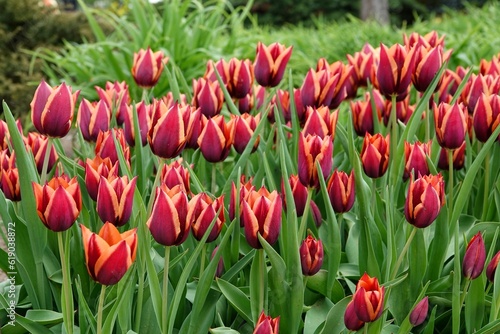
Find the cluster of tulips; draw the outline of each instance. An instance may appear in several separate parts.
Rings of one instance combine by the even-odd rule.
[[[312,277],[322,270],[330,270],[328,284],[337,280],[342,251],[347,251],[345,236],[350,234],[342,216],[351,211],[359,194],[366,200],[367,186],[371,183],[372,202],[377,203],[376,191],[406,192],[402,213],[412,228],[397,260],[389,263],[386,275],[369,263],[373,251],[361,241],[359,248],[359,280],[343,311],[345,329],[355,331],[388,316],[384,302],[390,287],[380,285],[378,281],[393,282],[403,273],[406,253],[417,231],[431,226],[447,202],[450,230],[458,244],[459,231],[454,206],[454,171],[464,168],[468,149],[477,141],[491,146],[490,136],[498,136],[497,126],[500,121],[500,57],[481,61],[478,74],[461,67],[454,70],[444,68],[451,51],[445,51],[444,38],[432,32],[424,36],[415,33],[404,37],[404,43],[374,48],[368,44],[359,52],[348,56],[348,62],[318,60],[316,69],[309,69],[300,88],[279,89],[293,48],[276,43],[269,45],[258,43],[255,60],[208,61],[204,76],[192,81],[192,93],[181,94],[177,88],[160,98],[151,97],[150,90],[158,81],[169,61],[162,51],[142,50],[135,54],[131,74],[136,84],[145,90],[139,103],[131,100],[126,82],[108,82],[104,88],[96,87],[99,101],[79,100],[79,93],[64,83],[54,87],[43,81],[38,87],[31,103],[31,120],[36,131],[24,135],[19,123],[0,122],[0,187],[6,200],[23,203],[26,197],[33,197],[39,219],[47,228],[58,234],[63,280],[61,299],[65,330],[73,333],[75,307],[67,240],[73,235],[72,247],[80,247],[75,240],[81,240],[88,274],[103,287],[118,284],[137,258],[139,243],[150,243],[150,237],[165,248],[162,305],[158,313],[158,327],[165,333],[171,333],[173,326],[167,304],[168,294],[170,249],[182,245],[191,234],[198,241],[219,243],[230,222],[237,221],[249,246],[257,250],[256,259],[267,252],[272,266],[272,249],[283,250],[288,243],[296,243],[297,254],[283,256],[288,264],[296,260],[304,277]],[[229,180],[204,191],[198,176],[193,192],[194,161],[209,161],[215,178],[218,164],[231,164],[256,152],[265,158],[264,150],[276,151],[277,160],[289,168],[279,187],[269,177],[255,185],[253,175],[231,173]],[[264,300],[268,292],[257,293],[256,312],[252,312],[254,333],[278,333],[281,319],[287,333],[299,331],[303,309],[305,281],[296,311],[285,315],[270,309]],[[480,276],[487,260],[482,234],[478,233],[468,242],[461,268],[467,282]],[[36,165],[36,180],[30,180],[30,193],[23,192],[16,157],[21,146],[28,161]],[[422,324],[428,316],[429,298],[420,295],[409,315],[410,328]],[[374,224],[375,204],[360,203],[355,224]],[[288,229],[285,241],[280,230],[290,214],[303,218],[291,237]],[[217,263],[216,277],[231,267],[217,246],[212,255]],[[71,132],[75,138],[73,154],[65,154],[58,142]],[[493,283],[500,252],[491,258],[485,275]],[[265,260],[254,260],[260,276],[268,275]],[[97,332],[102,331],[102,299],[97,316]],[[13,150],[12,131],[22,139],[22,145]],[[494,215],[488,208],[486,197],[482,220]],[[398,194],[383,200],[398,207]],[[447,193],[443,176],[437,169],[446,171],[449,181]],[[358,233],[368,237],[374,227],[365,227]],[[334,146],[337,131],[341,131],[342,144]],[[441,150],[436,165],[431,152],[436,149]],[[204,269],[205,253],[201,254],[200,276]],[[141,226],[147,226],[151,234],[140,234]],[[82,212],[91,217],[91,222],[79,218]],[[136,211],[141,204],[146,217]],[[72,229],[74,223],[80,219],[79,229]],[[325,223],[328,233],[319,232]],[[316,203],[323,196],[326,204]]]

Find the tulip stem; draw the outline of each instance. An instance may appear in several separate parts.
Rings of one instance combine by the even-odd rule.
[[[485,221],[487,217],[488,210],[489,204],[490,204],[488,200],[489,194],[490,188],[489,190],[490,176],[490,151],[487,151],[487,154],[484,161],[485,164],[484,169],[484,188],[483,203],[483,207],[482,211],[481,220]]]
[[[396,168],[394,160],[396,153],[398,140],[397,107],[397,95],[393,94],[391,97],[391,102],[390,125],[390,148],[389,155],[390,165],[391,170]]]
[[[162,333],[165,334],[168,332],[168,307],[167,309],[168,303],[167,304],[168,297],[168,286],[169,278],[168,280],[169,269],[170,249],[170,245],[165,247],[164,270],[163,280],[162,303]]]
[[[45,154],[44,153],[44,157],[41,174],[40,184],[44,185],[47,179],[48,166],[50,158],[50,155],[53,143],[53,138],[49,137],[48,137]]]
[[[417,229],[415,226],[411,225],[412,230],[407,240],[401,253],[400,254],[394,267],[391,275],[390,280],[393,280],[396,276],[399,268],[405,256],[414,237],[416,235]]]
[[[102,332],[102,326],[103,310],[105,297],[106,285],[102,284],[104,285],[101,285],[101,290],[99,300],[97,318],[97,334],[101,334]]]
[[[449,177],[448,184],[448,214],[450,220],[453,210],[454,185],[453,160],[453,150],[449,149],[447,149],[448,161],[448,168],[449,172],[448,179]]]
[[[304,239],[305,237],[305,232],[307,224],[308,214],[309,216],[310,205],[314,188],[308,187],[308,193],[302,218],[301,219],[300,227],[299,229],[298,240],[300,241]]]
[[[200,261],[200,267],[199,276],[201,279],[204,270],[205,262],[206,252],[207,244],[205,243],[202,248],[201,256]]]
[[[462,294],[460,301],[460,308],[462,308],[462,306],[464,303],[465,298],[469,288],[471,281],[472,280],[467,278],[465,283],[464,286]]]
[[[63,234],[67,234],[69,232],[58,232],[57,235],[58,239],[58,243],[60,255],[63,280],[62,292],[61,301],[63,312],[63,318],[66,329],[66,333],[70,334],[73,333],[73,299],[71,285],[70,275],[68,266],[69,262],[66,258],[64,243],[63,238]]]

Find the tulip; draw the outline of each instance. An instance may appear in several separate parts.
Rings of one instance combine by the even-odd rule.
[[[96,209],[99,216],[103,222],[109,222],[117,226],[122,226],[126,224],[131,217],[134,193],[136,185],[137,176],[130,181],[127,176],[112,178],[114,179],[107,179],[101,176],[98,189],[97,201],[97,205]]]
[[[260,121],[260,113],[255,117],[249,114],[244,114],[236,116],[233,115],[231,119],[228,123],[228,128],[234,128],[235,134],[239,135],[235,136],[233,146],[238,153],[242,154],[249,142],[257,126]],[[260,139],[259,135],[252,148],[252,153],[256,151],[258,147]]]
[[[307,74],[300,89],[301,95],[301,100],[304,107],[312,106],[313,107],[330,106],[336,92],[336,88],[339,82],[342,73],[334,73],[326,69],[324,69],[317,71],[310,69]]]
[[[346,98],[352,98],[356,96],[357,88],[357,75],[352,65],[346,65],[341,61],[337,61],[331,64],[328,63],[325,58],[320,58],[318,61],[316,70],[320,70],[324,69],[329,71],[333,74],[338,73],[339,75],[339,80],[334,90],[332,100],[329,105],[329,109],[334,109],[338,108],[342,101]]]
[[[211,81],[204,78],[200,78],[197,80],[193,80],[192,86],[193,88],[193,94],[192,105],[196,108],[200,108],[202,114],[208,118],[213,117],[220,114],[224,101],[224,97],[223,92],[220,86],[218,81]]]
[[[94,86],[97,92],[100,100],[104,100],[108,107],[115,116],[118,125],[122,125],[125,120],[125,115],[127,106],[130,102],[129,92],[127,83],[125,81],[119,82],[115,81],[114,83],[107,81],[104,89],[98,86]]]
[[[281,198],[276,190],[269,192],[266,188],[262,187],[257,191],[251,189],[247,198],[241,201],[241,218],[245,231],[245,236],[248,243],[251,247],[258,249],[262,248],[257,235],[259,234],[270,244],[274,244],[277,240],[281,228],[282,210],[282,202]]]
[[[278,334],[279,332],[279,325],[280,317],[273,318],[270,316],[266,316],[264,312],[265,311],[262,311],[258,319],[254,329],[253,334]]]
[[[465,156],[466,142],[464,141],[462,145],[457,149],[453,151],[453,167],[456,171],[464,167],[465,161]],[[437,167],[443,170],[449,170],[449,167],[447,150],[443,148],[440,151],[440,153]]]
[[[190,122],[191,108],[189,105],[182,106],[179,104],[174,104],[168,111],[166,105],[161,101],[159,107],[162,110],[159,115],[155,115],[159,119],[153,119],[152,126],[148,134],[148,139],[152,152],[159,157],[166,159],[170,159],[180,155],[186,145],[188,138],[191,134],[193,124]]]
[[[192,229],[193,235],[197,240],[201,240],[212,222],[216,218],[215,224],[210,232],[206,242],[211,242],[218,238],[225,221],[223,209],[224,203],[224,196],[214,199],[213,199],[205,193],[200,193],[192,198],[189,202],[188,207],[187,220]]]
[[[9,132],[8,127],[6,122],[2,120],[0,120],[0,150],[4,150],[8,148],[8,142]]]
[[[121,129],[111,129],[105,132],[100,132],[97,139],[95,147],[95,155],[98,155],[102,158],[109,158],[113,164],[119,161],[118,154],[116,150],[115,141],[120,145],[126,162],[129,163],[130,161],[130,150],[126,143],[123,130]]]
[[[133,65],[131,71],[133,78],[137,85],[143,88],[150,88],[154,87],[157,83],[160,77],[164,67],[168,63],[169,58],[164,56],[162,51],[153,52],[148,46],[147,50],[140,49],[138,53],[134,53]]]
[[[215,274],[215,277],[221,277],[224,271],[224,262],[222,257],[221,256],[218,262],[217,267]],[[219,247],[220,246],[216,246],[212,252],[211,257],[211,259],[213,259]]]
[[[310,234],[302,243],[299,249],[301,262],[302,271],[303,275],[308,276],[312,276],[316,274],[321,268],[323,261],[324,254],[323,245],[321,240],[315,240]]]
[[[39,217],[44,225],[51,230],[57,232],[65,231],[71,227],[76,220],[82,208],[82,202],[80,190],[76,177],[69,180],[67,176],[60,176],[52,179],[43,186],[33,182],[32,187],[34,192],[36,203],[36,209]]]
[[[385,97],[389,99],[394,95],[398,101],[404,99],[408,94],[411,81],[411,77],[415,67],[414,47],[408,52],[401,44],[395,44],[389,48],[382,43],[380,46],[380,59],[377,71],[377,76],[378,88]]]
[[[316,203],[312,200],[311,199],[310,206],[311,212],[313,220],[316,226],[317,227],[319,228],[321,226],[322,222],[322,217],[321,212],[318,207]]]
[[[95,156],[94,159],[87,158],[85,164],[85,183],[87,191],[92,200],[97,201],[98,190],[101,176],[109,180],[118,177],[118,161],[113,164],[109,158],[104,159],[99,156]]]
[[[302,184],[299,179],[299,175],[290,175],[288,182],[289,182],[291,189],[294,201],[297,216],[300,217],[304,214],[304,212],[307,200],[308,192],[307,187]],[[283,202],[286,208],[286,201],[284,181],[282,180],[281,188],[283,196]]]
[[[203,115],[199,107],[198,109],[192,110],[189,122],[189,126],[187,127],[191,129],[191,135],[187,137],[186,148],[190,148],[195,149],[199,148],[198,141],[200,135],[203,129]]]
[[[124,133],[126,141],[129,146],[134,147],[135,145],[135,139],[134,114],[135,112],[137,115],[138,124],[139,130],[140,142],[142,146],[145,146],[148,142],[147,138],[149,130],[151,126],[151,120],[155,106],[154,104],[146,105],[143,100],[135,105],[135,108],[130,105],[126,107],[126,113],[124,116]]]
[[[415,105],[409,105],[409,95],[400,101],[396,101],[396,118],[403,123],[407,124],[409,120],[415,109]],[[392,110],[392,100],[385,100],[385,106],[382,110],[384,125],[388,125],[390,117]]]
[[[170,189],[166,185],[162,185],[156,188],[156,192],[151,215],[146,224],[156,242],[164,246],[172,246],[182,244],[186,239],[189,233],[190,225],[187,219],[188,205],[188,199],[186,194],[180,185],[178,185]]]
[[[30,149],[33,154],[36,166],[38,173],[42,173],[43,166],[46,153],[48,146],[48,137],[35,132],[30,132],[24,141],[26,146]],[[49,156],[49,160],[47,166],[47,171],[51,171],[55,164],[58,159],[58,154],[56,153],[55,146],[51,145]]]
[[[128,269],[135,260],[137,247],[137,238],[136,229],[126,231],[121,234],[113,224],[106,222],[100,230],[98,234],[92,233],[85,225],[80,225],[82,232],[82,237],[85,255],[86,264],[89,275],[97,282],[104,285],[114,285],[123,277]]]
[[[405,217],[409,223],[419,228],[424,228],[430,225],[437,217],[441,208],[444,204],[445,193],[444,190],[444,182],[441,174],[436,175],[429,175],[419,176],[414,182],[412,175],[405,204]]]
[[[319,183],[318,172],[316,166],[316,162],[319,162],[323,176],[326,177],[330,174],[333,164],[332,153],[333,155],[333,143],[330,136],[325,136],[323,139],[315,135],[309,135],[305,136],[301,131],[299,139],[298,152],[298,173],[300,181],[303,185],[311,187],[318,187]]]
[[[254,71],[255,79],[261,86],[268,87],[274,87],[278,85],[282,79],[285,71],[286,66],[291,56],[292,50],[291,46],[287,48],[283,45],[278,43],[274,43],[268,46],[266,46],[260,42],[258,42],[254,64]]]
[[[332,206],[335,212],[339,213],[343,213],[349,211],[352,207],[354,203],[355,197],[355,191],[354,174],[352,170],[349,176],[345,172],[341,171],[339,172],[336,168],[328,182],[327,189],[328,195]]]
[[[270,110],[268,114],[268,118],[273,124],[275,121],[274,110],[281,110],[284,118],[284,122],[287,123],[292,120],[292,104],[294,104],[298,120],[302,125],[305,121],[305,109],[302,103],[301,97],[301,93],[300,89],[294,88],[294,92],[293,99],[291,99],[289,90],[284,90],[278,89],[275,95],[272,96],[271,101],[269,105]]]
[[[358,136],[364,136],[367,132],[373,135],[374,133],[374,112],[372,106],[371,95],[373,96],[376,115],[379,122],[381,121],[381,110],[385,110],[385,102],[383,97],[378,90],[374,89],[371,94],[368,92],[365,93],[365,101],[350,101],[350,108],[352,112],[354,130]]]
[[[18,169],[13,167],[4,169],[0,167],[0,191],[2,191],[5,197],[10,200],[16,202],[21,200],[21,196],[19,174]]]
[[[198,138],[198,144],[202,154],[207,161],[212,162],[219,162],[224,160],[229,155],[231,146],[233,143],[235,134],[233,125],[226,123],[222,114],[208,119],[203,115],[202,119],[203,121],[203,129]]]
[[[492,92],[490,91],[488,81],[491,81],[491,76],[485,76],[481,74],[478,75],[472,74],[469,78],[464,87],[461,93],[460,97],[460,101],[466,106],[469,113],[473,115],[477,102],[482,94],[491,95]]]
[[[368,133],[367,132],[364,138],[363,145],[361,153],[361,160],[365,174],[371,178],[376,178],[380,177],[385,174],[387,170],[389,159],[389,134],[384,138],[379,132],[373,136]]]
[[[316,135],[322,138],[326,136],[330,136],[332,141],[334,140],[336,127],[338,116],[338,110],[330,113],[329,107],[323,106],[318,108],[312,107],[307,107],[306,114],[306,121],[302,131],[305,136],[309,135]]]
[[[212,61],[207,62],[207,69],[204,77],[211,81],[218,81],[215,71],[219,71],[218,72],[226,87],[230,96],[239,99],[244,97],[251,92],[253,81],[253,65],[249,59],[243,60],[232,58],[228,63],[222,59],[214,65]]]
[[[12,154],[7,147],[6,149],[0,150],[0,171],[5,170],[16,167],[16,158],[15,153],[13,150]]]
[[[376,53],[374,48],[368,43],[366,43],[360,52],[356,52],[352,56],[348,54],[347,57],[349,62],[353,67],[355,73],[357,77],[357,85],[361,87],[366,87],[371,75],[372,68],[378,56]]]
[[[468,279],[474,279],[478,277],[482,272],[485,264],[486,254],[485,246],[483,238],[480,231],[475,235],[474,235],[467,246],[464,256],[462,266],[462,271],[464,276]]]
[[[498,56],[499,55],[496,55],[489,61],[485,59],[481,59],[479,69],[479,73],[483,75],[491,75],[498,76],[500,73],[500,60]]]
[[[428,305],[428,297],[426,296],[417,304],[411,312],[410,314],[410,318],[409,319],[412,326],[418,326],[424,322],[427,316],[429,303]]]
[[[351,300],[347,306],[344,315],[344,323],[347,329],[351,331],[356,331],[360,329],[364,326],[365,322],[361,321],[358,317],[355,311],[354,306],[354,300]]]
[[[77,122],[81,131],[83,138],[88,141],[95,142],[97,139],[99,131],[108,131],[110,124],[111,112],[108,106],[103,99],[96,103],[92,103],[85,99],[83,99],[79,107],[78,112]]]
[[[385,287],[380,287],[379,283],[377,278],[369,276],[365,273],[361,278],[357,285],[355,294],[353,296],[353,307],[358,319],[364,322],[371,322],[376,320],[382,315],[385,291]]]
[[[445,103],[440,103],[439,106],[434,105],[434,116],[436,136],[441,147],[451,150],[457,149],[463,144],[468,126],[467,125],[467,119],[465,109],[462,104],[458,104],[456,103],[452,105]]]
[[[409,178],[412,173],[417,176],[420,175],[426,175],[430,174],[427,159],[430,155],[431,145],[431,140],[427,143],[422,143],[418,141],[413,144],[405,141],[405,164],[404,169],[403,180],[405,181]]]
[[[240,180],[239,199],[240,211],[241,209],[241,202],[246,199],[250,191],[255,189],[252,183],[253,179],[252,177],[246,182],[246,175],[241,175]],[[233,180],[230,195],[230,200],[229,207],[228,211],[230,220],[232,221],[235,219],[236,215],[237,189]],[[239,225],[243,226],[241,221]]]
[[[495,130],[500,122],[500,96],[496,95],[497,94],[487,96],[483,93],[478,100],[474,111],[473,118],[473,123],[474,131],[478,140],[485,143]]]
[[[259,85],[253,87],[248,95],[242,98],[238,99],[237,104],[238,109],[241,114],[250,113],[254,110],[259,110],[263,106],[265,99],[265,88]],[[271,113],[272,111],[268,112]]]
[[[490,282],[494,282],[495,275],[498,264],[500,261],[500,251],[493,256],[493,257],[487,267],[486,272],[486,276]]]
[[[52,87],[42,80],[35,92],[33,99],[30,104],[31,108],[31,120],[37,131],[44,135],[51,137],[63,137],[69,132],[73,117],[76,100],[79,94],[79,90],[72,95],[72,89],[64,83],[56,87]]]
[[[444,62],[449,57],[450,53],[443,54],[443,50],[442,46],[430,47],[426,47],[421,44],[417,48],[415,54],[415,68],[412,77],[412,81],[417,91],[423,93],[428,88]]]
[[[443,77],[438,87],[437,94],[439,97],[439,102],[444,102],[449,103],[456,92],[462,80],[468,71],[469,70],[464,68],[460,66],[454,71],[447,69],[444,72]]]
[[[190,173],[188,169],[182,166],[182,157],[181,159],[176,160],[169,164],[170,165],[165,164],[160,172],[160,180],[161,184],[164,184],[170,189],[180,184],[182,190],[189,195],[191,194],[190,187]]]
[[[440,47],[444,48],[444,42],[445,34],[439,37],[436,31],[433,30],[425,35],[421,35],[415,32],[409,35],[408,37],[405,33],[403,36],[404,41],[404,45],[409,49],[418,44],[423,45],[427,47],[436,47],[440,46]]]

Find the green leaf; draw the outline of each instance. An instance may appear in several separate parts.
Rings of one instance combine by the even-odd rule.
[[[211,329],[208,331],[213,334],[239,334],[239,332],[233,329],[226,327],[219,327]]]
[[[314,334],[321,326],[325,321],[329,312],[334,305],[330,300],[326,298],[319,299],[315,304],[314,303],[311,307],[305,314],[304,329],[304,334]]]
[[[351,295],[350,297],[346,297],[332,307],[327,316],[325,324],[320,334],[342,333],[345,329],[344,320],[344,316],[347,306],[352,299]]]
[[[465,324],[467,333],[472,333],[480,329],[483,323],[484,316],[486,303],[485,296],[485,275],[484,273],[472,281],[467,292],[465,300]]]
[[[251,305],[248,296],[243,293],[239,288],[228,282],[220,278],[216,280],[217,284],[222,293],[243,319],[249,323],[253,323]]]
[[[251,266],[250,275],[250,300],[253,323],[256,324],[260,313],[266,310],[267,296],[268,283],[267,270],[265,262],[265,254],[263,249],[258,249]]]

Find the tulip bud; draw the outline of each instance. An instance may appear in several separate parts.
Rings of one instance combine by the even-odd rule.
[[[412,74],[412,81],[416,90],[422,93],[427,89],[443,64],[445,60],[449,57],[449,53],[443,55],[443,47],[439,45],[435,47],[427,46],[420,44],[416,46],[415,59],[415,68]]]
[[[371,97],[369,92],[365,92],[365,101],[350,101],[350,108],[352,112],[354,130],[358,136],[364,136],[367,132],[373,135],[374,133],[374,118]],[[379,123],[381,120],[381,113],[380,111],[385,109],[385,104],[383,96],[381,95],[379,91],[374,89],[371,94],[373,97],[376,110],[375,110]]]
[[[453,167],[456,171],[464,167],[465,160],[465,156],[466,142],[464,141],[461,146],[457,149],[453,151]],[[437,167],[441,169],[447,171],[449,168],[448,157],[447,150],[443,148],[440,151],[440,153]]]
[[[110,125],[111,111],[103,99],[96,103],[92,103],[84,98],[79,107],[77,121],[83,137],[86,141],[95,142],[97,139],[99,131],[107,131]]]
[[[404,169],[403,180],[406,181],[410,176],[413,171],[413,175],[427,175],[430,173],[427,161],[427,157],[431,155],[430,154],[431,142],[425,143],[421,143],[417,141],[416,143],[412,144],[406,141],[405,142],[405,165]]]
[[[486,275],[488,279],[490,282],[494,282],[494,279],[496,271],[498,264],[500,261],[500,252],[499,250],[493,257],[487,267],[486,271]]]
[[[365,322],[361,321],[358,317],[355,311],[354,306],[354,300],[351,300],[347,306],[344,315],[344,323],[347,329],[351,331],[356,331],[360,329],[364,326]]]
[[[355,294],[353,296],[353,307],[358,319],[364,322],[371,322],[376,320],[382,315],[385,291],[385,287],[380,287],[379,283],[377,278],[369,276],[365,273],[361,278],[357,285]]]
[[[270,316],[266,316],[262,310],[254,329],[253,334],[278,334],[279,332],[279,325],[280,317],[274,318]]]
[[[332,206],[335,212],[339,213],[343,213],[349,211],[352,207],[354,203],[355,197],[355,193],[354,174],[352,170],[349,176],[343,171],[338,172],[336,168],[328,182],[327,189],[328,195]]]
[[[174,161],[168,165],[166,163],[163,167],[161,171],[161,177],[160,175],[161,184],[164,184],[170,189],[174,188],[176,185],[180,185],[182,189],[187,195],[191,195],[190,186],[190,174],[188,169],[182,166],[182,158],[181,158]]]
[[[42,172],[44,161],[48,147],[48,137],[35,132],[30,132],[24,141],[26,146],[30,149],[33,154],[37,170],[41,174]],[[50,149],[49,158],[47,165],[47,171],[51,171],[53,168],[58,158],[58,154],[57,154],[54,146],[52,145]]]
[[[308,276],[312,276],[316,274],[321,268],[323,261],[324,254],[323,245],[321,240],[315,240],[310,234],[302,243],[299,250],[300,254],[302,270],[303,275]]]
[[[349,62],[353,67],[355,73],[357,77],[357,85],[361,87],[366,87],[371,74],[371,70],[377,56],[374,48],[368,43],[366,43],[361,51],[355,53],[352,56],[348,54],[347,57]]]
[[[215,274],[215,277],[221,277],[224,271],[224,262],[222,257],[221,256],[218,262],[217,267]],[[220,246],[216,246],[213,251],[211,255],[211,259],[213,259],[219,247]]]
[[[111,129],[105,132],[100,132],[97,139],[95,147],[95,154],[100,156],[102,159],[109,158],[113,164],[119,161],[118,154],[116,150],[115,142],[114,138],[121,147],[126,162],[129,163],[130,161],[130,150],[126,143],[123,130],[121,129]]]
[[[265,88],[259,85],[253,87],[250,91],[245,97],[238,99],[237,105],[238,109],[241,114],[250,113],[254,110],[259,110],[263,106],[265,99]],[[272,108],[267,116],[272,113]]]
[[[412,311],[411,311],[409,320],[410,320],[411,325],[415,327],[418,326],[424,322],[427,316],[428,310],[428,297],[426,296],[418,303]]]
[[[323,106],[318,108],[311,107],[307,107],[306,112],[306,121],[302,131],[305,136],[309,135],[316,135],[322,138],[326,136],[330,136],[332,141],[334,140],[336,127],[338,116],[338,110],[330,113],[329,107]]]
[[[261,86],[268,87],[274,87],[278,85],[282,79],[285,71],[286,66],[291,56],[292,50],[291,46],[285,49],[284,45],[278,43],[274,43],[268,46],[266,46],[260,42],[258,42],[254,64],[254,71],[255,79]]]
[[[341,61],[337,61],[329,64],[325,58],[320,58],[317,63],[316,71],[323,70],[323,69],[328,71],[334,75],[339,73],[339,79],[335,87],[331,102],[328,106],[330,109],[334,109],[338,108],[341,103],[347,98],[352,98],[356,96],[357,88],[357,75],[352,65],[346,65]]]
[[[323,177],[327,177],[330,173],[333,165],[333,161],[332,157],[333,153],[333,143],[330,136],[325,136],[323,139],[316,135],[309,135],[305,136],[301,131],[299,139],[298,154],[298,173],[301,183],[306,186],[313,187],[319,187],[319,183],[318,172],[316,166],[316,162],[319,162],[322,171]]]
[[[365,172],[368,177],[372,178],[376,178],[380,177],[385,174],[387,170],[389,159],[389,134],[384,138],[379,132],[373,136],[366,132],[364,139],[363,145],[361,153],[361,161]]]
[[[238,153],[242,154],[249,142],[257,126],[260,121],[260,114],[255,117],[249,114],[243,114],[240,116],[235,116],[233,115],[231,119],[228,123],[228,128],[234,128],[235,134],[237,133],[239,136],[235,136],[233,146]],[[260,139],[259,135],[252,148],[252,152],[256,151],[258,147]]]
[[[143,88],[150,88],[154,87],[157,83],[160,77],[163,70],[165,64],[168,62],[169,58],[164,56],[162,51],[153,52],[148,46],[147,50],[140,49],[138,53],[134,53],[133,65],[131,71],[133,78],[137,85]]]
[[[241,212],[241,202],[246,199],[250,191],[255,189],[252,183],[254,177],[250,177],[248,181],[246,181],[246,176],[241,174],[240,181],[239,198],[240,210]],[[235,219],[236,215],[236,210],[237,194],[238,190],[234,182],[232,182],[230,197],[229,210],[228,208],[229,217],[231,221]],[[240,225],[243,226],[242,222],[240,222]]]
[[[436,175],[426,175],[418,177],[415,182],[413,181],[414,177],[411,177],[405,204],[405,217],[409,223],[419,228],[424,228],[430,225],[437,217],[441,208],[444,204],[444,199],[445,195],[444,188],[444,182],[441,174]]]
[[[214,219],[217,219],[210,233],[206,242],[213,242],[219,235],[225,222],[223,209],[224,201],[224,196],[214,199],[205,193],[200,193],[193,197],[189,202],[188,207],[187,220],[189,224],[191,224],[193,235],[197,240],[201,240]]]
[[[99,216],[103,222],[109,222],[119,227],[125,225],[130,218],[132,211],[134,193],[136,185],[137,176],[130,181],[129,181],[127,176],[112,178],[114,179],[107,179],[102,176],[101,175],[98,190],[97,201],[97,205],[96,209]]]
[[[51,137],[63,137],[69,132],[73,117],[76,99],[78,99],[79,91],[72,94],[72,88],[63,83],[59,86],[52,88],[43,80],[39,85],[35,92],[33,99],[30,104],[32,113],[31,116],[32,122],[39,133]]]
[[[338,85],[340,78],[340,73],[334,73],[326,69],[316,71],[312,69],[310,69],[306,76],[300,89],[301,95],[301,100],[304,107],[313,107],[330,106],[331,103],[336,92],[336,86]]]
[[[476,278],[482,273],[485,263],[486,253],[484,241],[480,231],[474,236],[473,236],[468,245],[465,252],[462,265],[462,269],[463,275],[467,278],[472,280]]]
[[[137,114],[140,142],[143,147],[148,143],[147,138],[148,132],[151,126],[151,119],[153,114],[154,104],[146,105],[143,100],[135,105],[135,109],[132,105],[126,107],[126,115],[124,115],[124,133],[126,141],[129,146],[134,147],[135,145],[135,139],[134,116],[133,112]]]
[[[99,156],[95,156],[94,159],[87,158],[85,165],[85,183],[88,193],[92,200],[97,201],[98,189],[100,181],[101,176],[107,179],[115,179],[118,175],[118,161],[112,164],[110,159],[108,158],[103,159]]]
[[[97,282],[104,285],[114,285],[122,278],[135,259],[137,247],[137,239],[136,228],[122,233],[121,234],[113,224],[106,222],[101,229],[98,234],[92,233],[86,226],[80,225],[82,232],[82,239],[84,248],[86,265],[89,275]]]
[[[0,191],[2,191],[5,197],[10,200],[16,202],[21,200],[21,196],[19,175],[18,168],[11,167],[6,169],[0,168]]]
[[[297,216],[300,217],[303,215],[305,209],[308,193],[307,187],[302,184],[299,179],[298,175],[290,175],[288,182],[289,182],[291,189],[294,201]],[[284,181],[283,179],[281,186],[283,196],[283,202],[286,209],[286,201]]]
[[[250,93],[253,83],[253,65],[250,60],[240,60],[235,58],[231,58],[228,64],[223,58],[215,64],[211,60],[207,64],[207,69],[203,77],[211,81],[218,81],[215,71],[219,71],[218,72],[226,87],[230,96],[238,99],[243,98]]]
[[[483,93],[478,100],[474,111],[473,118],[473,123],[474,131],[478,140],[485,143],[495,130],[500,122],[500,96],[495,94],[488,96]]]
[[[130,102],[129,89],[127,84],[125,81],[119,82],[115,81],[114,83],[107,81],[104,89],[95,85],[95,88],[97,92],[100,99],[105,101],[112,114],[114,114],[118,125],[122,125],[125,120],[124,116],[126,107]]]
[[[80,213],[82,206],[82,200],[79,185],[75,176],[70,181],[66,175],[59,177],[55,177],[48,182],[43,186],[33,182],[32,187],[34,192],[36,203],[36,209],[39,217],[44,225],[51,230],[57,232],[65,231],[71,227]]]
[[[235,134],[234,131],[234,125],[226,123],[222,114],[208,119],[203,114],[203,129],[198,139],[198,144],[202,154],[207,161],[212,162],[219,162],[224,160],[229,155],[231,146],[233,143]]]
[[[197,80],[193,80],[192,87],[193,85],[193,94],[192,105],[196,108],[200,108],[202,114],[208,118],[213,117],[219,114],[222,108],[224,101],[224,97],[223,92],[220,86],[218,81],[211,81],[204,78],[201,78]]]

